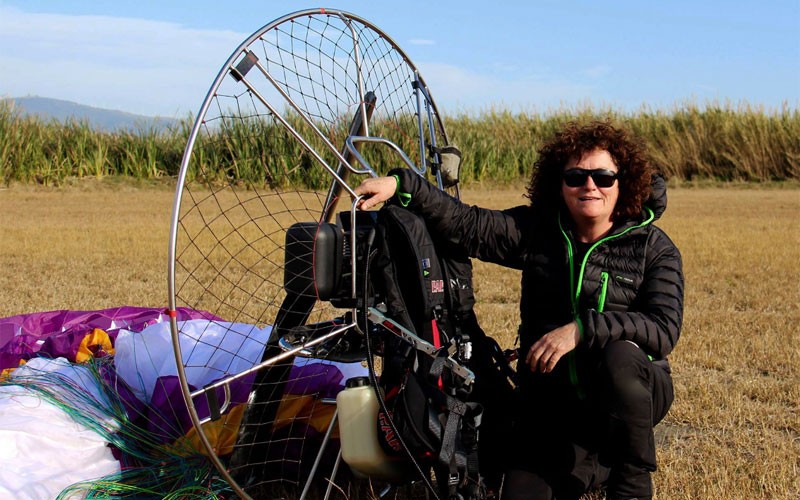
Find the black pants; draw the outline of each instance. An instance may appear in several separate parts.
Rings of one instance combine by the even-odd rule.
[[[668,369],[651,361],[639,347],[625,340],[611,343],[598,353],[578,352],[560,360],[555,371],[548,375],[523,373],[528,367],[520,365],[523,394],[523,407],[516,425],[516,435],[520,437],[507,472],[502,495],[504,500],[527,499],[563,499],[578,498],[590,488],[607,484],[609,498],[646,498],[652,496],[651,472],[656,470],[656,458],[653,428],[666,414],[673,400],[673,387]],[[570,379],[570,362],[577,366],[579,385],[577,389]]]

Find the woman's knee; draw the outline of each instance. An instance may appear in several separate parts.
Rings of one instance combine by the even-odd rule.
[[[639,379],[647,382],[650,368],[650,361],[644,351],[634,343],[627,340],[619,340],[609,343],[603,350],[603,354],[601,366],[604,375],[613,384],[626,383],[632,379]]]
[[[652,365],[649,359],[642,349],[632,342],[628,341],[614,341],[604,348],[601,366],[602,378],[605,389],[623,397],[627,395],[640,398],[649,397]]]

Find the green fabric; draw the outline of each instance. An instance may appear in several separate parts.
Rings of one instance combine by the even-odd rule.
[[[598,303],[597,312],[603,312],[606,298],[608,284],[608,280],[609,276],[607,272],[603,271],[601,274],[601,289],[600,294],[598,299]]]
[[[401,192],[400,189],[401,185],[401,181],[399,175],[393,175],[397,183],[396,195],[401,206],[406,207],[410,204],[412,197],[410,193]]]

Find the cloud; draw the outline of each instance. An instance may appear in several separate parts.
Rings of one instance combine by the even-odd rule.
[[[516,111],[525,111],[549,109],[554,102],[566,105],[584,102],[591,96],[592,89],[589,85],[571,82],[562,78],[546,75],[505,74],[501,77],[494,74],[483,74],[448,64],[430,63],[419,63],[420,72],[431,91],[433,98],[443,114],[472,111],[488,111],[492,108]]]
[[[584,70],[584,74],[589,77],[594,79],[598,79],[606,76],[611,73],[611,69],[610,65],[600,64]]]
[[[0,5],[0,71],[3,75],[0,85],[0,94],[13,96],[34,95],[59,98],[142,114],[182,115],[196,111],[219,69],[246,35],[234,32],[190,29],[175,23],[104,16],[79,16],[29,13]]]
[[[435,45],[435,41],[434,40],[426,39],[410,39],[409,42],[410,45],[417,45],[430,46]]]
[[[229,31],[192,29],[176,23],[106,16],[83,16],[29,13],[0,5],[0,96],[39,95],[141,114],[184,117],[189,113],[196,113],[218,72],[231,54],[249,34]],[[524,65],[495,66],[480,72],[446,63],[429,62],[417,64],[442,112],[483,111],[500,108],[522,111],[549,107],[556,103],[567,104],[584,102],[591,97],[593,87],[585,82],[577,83],[566,78],[539,70],[535,75]],[[586,74],[602,75],[611,70],[606,65],[588,69]],[[410,43],[417,45],[434,45],[434,40],[414,39]]]

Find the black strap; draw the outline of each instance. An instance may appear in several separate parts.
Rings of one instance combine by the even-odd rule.
[[[445,365],[446,360],[448,356],[447,347],[443,347],[438,350],[436,358],[432,362],[428,371],[428,381],[434,384],[438,384],[439,379],[442,375]]]
[[[440,463],[450,465],[455,449],[456,438],[458,433],[460,420],[466,413],[467,407],[465,403],[451,396],[446,396],[447,404],[447,418],[446,423],[442,437],[442,445],[440,450],[438,459]]]
[[[478,429],[480,425],[481,417],[483,410],[480,404],[476,403],[467,403],[468,411],[466,416],[462,421],[462,441],[467,461],[466,467],[468,480],[473,484],[479,485],[480,479],[478,449]]]
[[[242,430],[237,438],[237,442],[230,460],[232,468],[237,470],[235,479],[241,484],[263,479],[264,469],[256,464],[262,463],[268,450],[274,423],[293,361],[291,358],[285,361],[259,371],[253,384],[254,390],[252,401],[248,403],[243,419]],[[302,296],[287,294],[276,317],[276,321],[262,357],[262,362],[283,352],[278,345],[279,338],[291,328],[305,323],[316,301],[315,297]]]

